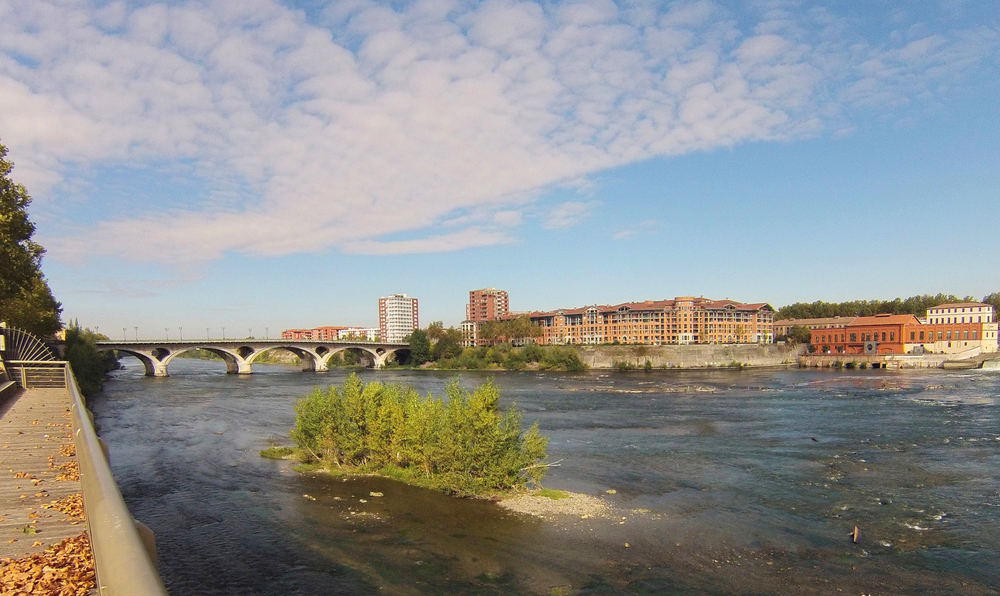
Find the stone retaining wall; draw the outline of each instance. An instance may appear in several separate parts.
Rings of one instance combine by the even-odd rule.
[[[723,345],[682,345],[660,346],[627,345],[615,346],[578,346],[577,351],[581,360],[593,369],[616,369],[621,362],[636,368],[642,368],[648,360],[654,369],[675,368],[721,368],[728,367],[797,366],[799,357],[806,353],[807,346],[788,344],[727,344]]]

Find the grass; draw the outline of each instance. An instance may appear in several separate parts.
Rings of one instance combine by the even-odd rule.
[[[261,457],[272,459],[282,459],[295,453],[293,448],[285,446],[272,446],[259,452]]]
[[[540,497],[550,498],[551,499],[556,500],[569,498],[569,493],[565,491],[556,490],[552,489],[542,488],[535,494]]]

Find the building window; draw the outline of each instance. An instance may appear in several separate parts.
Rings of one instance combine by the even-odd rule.
[[[977,330],[973,330],[972,333],[972,338],[973,340],[977,339]]]
[[[939,330],[938,333],[938,339],[939,341],[943,339],[943,331]]]
[[[857,334],[855,333],[851,333],[850,335],[849,333],[850,341],[853,342],[857,341]]]
[[[910,340],[911,342],[915,341],[915,336],[916,332],[912,331],[911,330],[910,336]]]
[[[949,330],[947,332],[947,339],[950,340],[951,340],[952,336],[952,332],[953,331]]]
[[[890,332],[889,337],[890,341],[894,341],[894,332]],[[884,334],[883,335],[884,337]]]
[[[969,338],[969,330],[965,330],[964,333],[964,339],[968,340]]]
[[[881,337],[881,341],[885,342],[886,340],[886,332],[882,332]]]

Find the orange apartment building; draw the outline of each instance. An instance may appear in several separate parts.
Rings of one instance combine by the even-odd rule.
[[[958,353],[978,349],[982,352],[994,352],[998,351],[997,336],[997,327],[992,306],[980,303],[943,304],[928,310],[928,316],[923,321],[912,315],[896,315],[884,314],[866,317],[857,317],[841,327],[812,329],[810,342],[820,353],[864,354],[868,353],[891,354],[917,354],[926,352],[943,353]]]
[[[594,306],[528,314],[532,322],[542,327],[543,335],[536,341],[543,345],[588,344],[610,343],[664,345],[673,344],[768,343],[774,342],[773,323],[774,308],[766,303],[743,304],[732,300],[712,300],[701,297],[678,297],[672,300],[650,301],[623,304],[612,306]]]

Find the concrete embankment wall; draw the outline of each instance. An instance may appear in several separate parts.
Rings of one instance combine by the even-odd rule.
[[[638,368],[643,367],[648,359],[654,368],[710,368],[738,366],[752,367],[789,365],[796,366],[800,356],[806,353],[807,345],[774,344],[726,344],[726,345],[618,346],[579,346],[577,351],[582,361],[590,367],[596,369],[616,368],[622,361]]]

